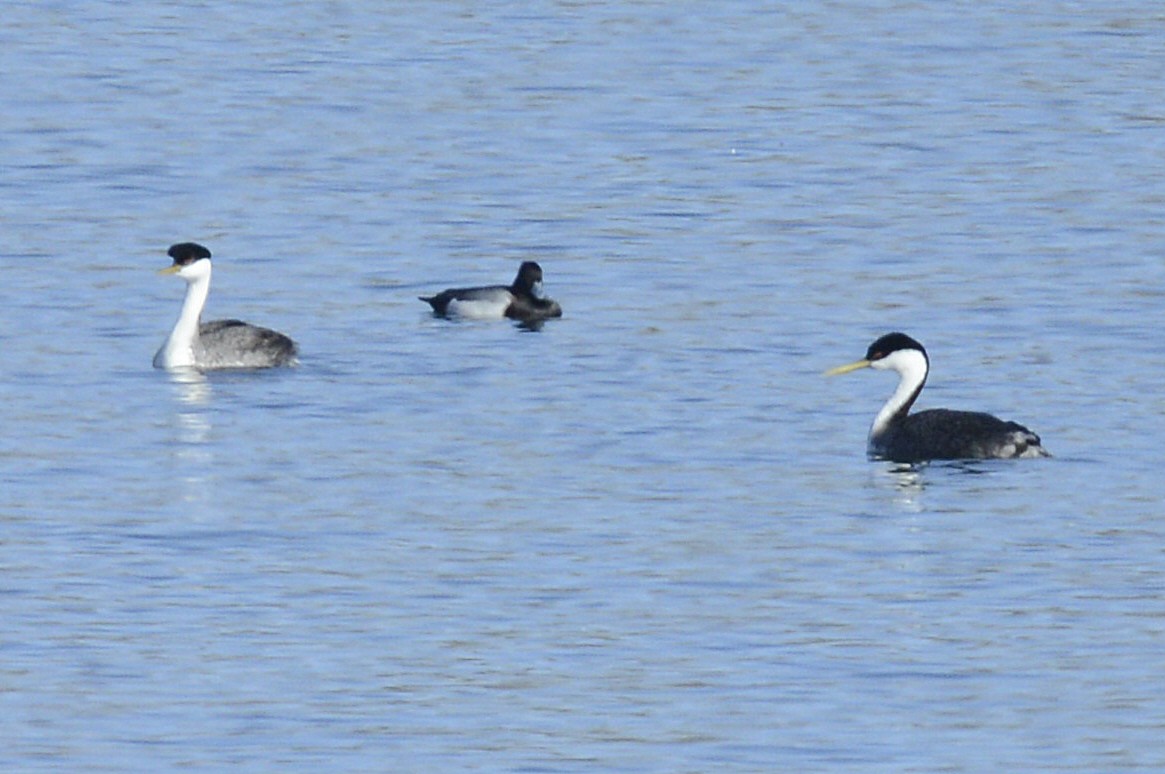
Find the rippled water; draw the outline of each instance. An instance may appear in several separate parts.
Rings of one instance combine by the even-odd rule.
[[[1165,766],[1165,703],[1158,688],[1165,620],[1160,440],[1165,434],[1165,348],[1161,343],[1165,28],[1155,5],[826,3],[814,6],[636,3],[249,3],[9,3],[0,33],[0,228],[6,302],[0,306],[0,563],[0,765],[4,770],[705,771],[1157,770]],[[919,406],[986,409],[1039,431],[1053,460],[898,468],[865,460],[865,429],[893,382],[885,373],[822,378],[892,328],[925,342],[935,369]],[[291,333],[304,353],[295,371],[175,379],[149,366],[178,309],[182,283],[155,275],[171,241],[203,241],[217,256],[210,317],[238,316]],[[435,320],[415,297],[453,285],[503,283],[533,257],[567,315],[537,331]]]

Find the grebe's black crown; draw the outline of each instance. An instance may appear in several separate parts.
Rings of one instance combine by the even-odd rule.
[[[207,248],[197,243],[189,242],[184,243],[178,243],[171,246],[168,251],[168,255],[174,259],[174,263],[180,265],[188,265],[197,260],[211,258],[211,253]]]
[[[896,351],[911,349],[921,351],[925,358],[926,354],[924,347],[916,340],[901,332],[892,332],[881,337],[871,344],[867,351],[866,359],[872,362],[883,358]]]

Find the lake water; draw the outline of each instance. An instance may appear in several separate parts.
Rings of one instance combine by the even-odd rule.
[[[1156,3],[517,3],[8,2],[0,32],[0,262],[5,276],[0,321],[0,767],[5,771],[885,771],[1144,771],[1165,769],[1165,491],[1160,472],[1165,424],[1165,78],[1165,22]],[[1033,427],[1054,459],[902,468],[865,459],[865,431],[894,379],[871,371],[825,380],[823,370],[859,358],[876,335],[901,328],[927,344],[934,370],[919,405],[986,410]],[[217,257],[208,318],[236,316],[290,333],[303,349],[297,370],[178,379],[149,367],[180,306],[182,282],[155,275],[171,242],[202,241]],[[538,259],[566,316],[538,330],[435,320],[415,297],[454,285],[507,283],[524,259]]]

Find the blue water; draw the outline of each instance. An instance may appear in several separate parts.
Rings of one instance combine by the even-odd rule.
[[[834,3],[807,5],[625,3],[8,3],[0,30],[0,268],[0,770],[9,771],[984,771],[1165,769],[1165,541],[1159,463],[1165,420],[1164,318],[1165,27],[1154,4]],[[821,377],[894,328],[926,343],[934,369],[919,405],[987,410],[1034,428],[1054,459],[899,468],[865,460],[865,430],[894,384],[886,373]],[[292,334],[303,352],[296,370],[176,379],[149,366],[179,307],[183,283],[155,275],[171,242],[202,241],[216,254],[208,317],[239,317]],[[538,259],[566,315],[539,330],[434,319],[415,297],[457,285],[506,283],[525,259]]]

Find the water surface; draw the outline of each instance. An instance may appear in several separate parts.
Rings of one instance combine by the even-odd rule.
[[[1161,337],[1165,34],[1155,5],[834,3],[805,8],[730,2],[703,9],[645,2],[364,4],[244,2],[134,7],[105,3],[11,4],[0,37],[0,228],[7,303],[0,305],[0,560],[1,564],[0,764],[5,770],[684,771],[1158,770],[1165,764],[1165,704],[1158,689],[1165,618],[1159,439],[1165,434]],[[898,468],[864,459],[865,428],[893,385],[886,374],[821,377],[893,328],[924,341],[935,369],[919,405],[989,410],[1039,431],[1054,459]],[[149,366],[178,309],[182,283],[154,275],[172,241],[207,243],[217,260],[208,316],[236,316],[292,334],[304,353],[295,371],[173,378]],[[507,283],[524,259],[538,259],[566,316],[538,330],[435,320],[415,297],[454,285]]]

